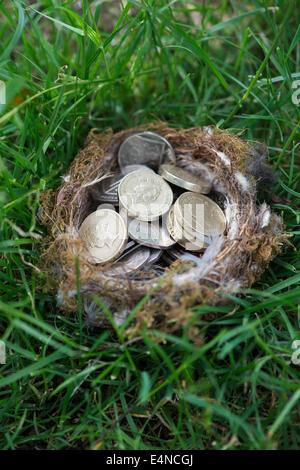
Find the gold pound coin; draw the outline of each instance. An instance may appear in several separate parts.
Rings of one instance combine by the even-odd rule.
[[[125,176],[121,181],[118,190],[120,205],[127,212],[128,216],[145,221],[152,221],[157,219],[164,214],[170,209],[173,199],[173,193],[170,187],[159,175],[143,170],[139,170]]]
[[[194,238],[188,239],[183,229],[178,222],[175,216],[174,207],[172,207],[168,215],[166,223],[167,228],[170,234],[178,244],[182,246],[185,250],[198,252],[202,251],[206,247],[203,240]]]
[[[199,248],[206,249],[209,245],[211,242],[211,238],[204,235],[198,232],[194,231],[188,226],[185,224],[181,225],[176,218],[174,214],[175,220],[175,224],[180,227],[184,235],[184,239],[187,241],[192,242],[193,245],[199,246]]]
[[[190,192],[185,192],[177,199],[174,205],[174,214],[179,223],[189,232],[196,232],[202,235],[209,237],[215,236],[223,234],[226,228],[226,219],[224,214],[220,207],[211,199],[203,195]]]
[[[119,257],[126,247],[128,237],[126,224],[121,216],[115,211],[108,209],[100,209],[90,214],[83,222],[79,230],[79,235],[85,245],[86,249],[85,254],[90,262],[97,264],[112,261]]]
[[[189,171],[176,166],[167,164],[160,165],[159,173],[164,179],[171,183],[175,185],[193,192],[206,194],[210,192],[211,188],[211,183],[206,179],[200,176],[195,175]]]

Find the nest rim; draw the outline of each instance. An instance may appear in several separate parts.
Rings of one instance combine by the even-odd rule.
[[[42,198],[43,223],[47,225],[49,234],[44,241],[45,249],[42,256],[53,288],[60,294],[60,306],[67,310],[74,310],[76,297],[76,275],[74,267],[74,256],[80,256],[80,281],[82,294],[87,298],[92,298],[93,294],[117,299],[118,309],[129,310],[135,303],[151,293],[152,305],[156,303],[156,310],[160,312],[166,295],[168,308],[185,309],[198,302],[213,305],[227,301],[229,295],[244,287],[249,288],[261,275],[271,260],[279,253],[286,238],[281,218],[272,212],[265,202],[258,204],[256,200],[256,181],[249,169],[250,144],[228,130],[222,131],[214,127],[172,128],[160,121],[113,134],[111,130],[98,133],[93,129],[89,132],[84,148],[79,151],[57,191],[47,190]],[[95,267],[81,256],[81,242],[78,235],[78,230],[82,221],[91,209],[89,189],[104,175],[116,171],[118,150],[125,138],[134,133],[145,130],[156,132],[169,141],[175,152],[177,165],[199,175],[205,173],[212,183],[214,192],[223,196],[225,204],[224,209],[227,222],[227,233],[207,248],[196,266],[187,267],[186,263],[176,261],[157,277],[150,269],[148,279],[132,279],[128,277],[111,276],[106,272],[108,265]],[[167,321],[172,322],[172,315],[166,315]],[[120,299],[116,292],[116,286],[122,294]],[[148,324],[153,325],[154,321],[148,319]],[[182,319],[181,324],[187,323]]]

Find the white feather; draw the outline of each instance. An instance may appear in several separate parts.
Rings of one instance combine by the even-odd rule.
[[[219,237],[214,237],[211,244],[206,250],[202,258],[199,258],[199,261],[196,267],[192,268],[187,272],[174,275],[173,280],[174,284],[181,285],[185,284],[187,282],[196,282],[203,278],[206,278],[206,276],[214,267],[216,262],[216,258],[221,249],[223,243],[225,239],[222,235]]]
[[[235,177],[240,186],[244,191],[248,191],[250,187],[250,182],[248,180],[241,172],[238,171],[235,173]]]

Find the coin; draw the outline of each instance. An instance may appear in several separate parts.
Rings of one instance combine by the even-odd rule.
[[[108,203],[102,203],[104,204],[100,204],[97,208],[97,210],[105,209],[109,209],[114,211],[116,210],[114,206],[112,204]]]
[[[182,225],[178,219],[177,219],[175,211],[173,212],[174,218],[174,228],[179,235],[176,235],[180,238],[187,244],[189,242],[196,246],[200,249],[204,249],[208,247],[212,241],[210,237],[195,231],[189,225],[184,222],[184,219]],[[186,249],[192,249],[187,247],[186,247]]]
[[[152,168],[157,170],[159,166],[165,159],[174,160],[175,158],[175,153],[170,143],[163,137],[153,132],[145,131],[146,132],[135,133],[124,140],[119,149],[118,156],[118,160],[121,170],[128,165],[139,164],[145,164]]]
[[[168,252],[168,250],[164,250],[162,256],[162,261],[166,262],[168,266],[169,265],[171,264],[176,260],[170,256]]]
[[[211,241],[211,237],[208,237],[200,233],[190,230],[190,228],[186,226],[184,226],[184,236],[186,241],[189,241],[196,245],[203,248],[204,249],[208,247],[210,245]]]
[[[185,250],[181,248],[177,246],[172,247],[166,251],[166,252],[172,260],[180,259],[183,255],[187,253],[186,250]]]
[[[159,249],[152,249],[150,255],[150,256],[147,262],[147,266],[149,266],[156,263],[160,258],[162,256],[163,250]]]
[[[182,226],[186,229],[193,232],[197,232],[203,235],[212,236],[220,235],[224,233],[226,226],[226,219],[224,214],[220,207],[213,201],[209,198],[203,195],[190,192],[185,192],[177,199],[174,205],[174,213],[176,218]]]
[[[125,208],[125,206],[124,208],[119,200],[119,213],[120,215],[123,219],[126,225],[128,225],[128,221],[129,217],[128,216],[128,212]]]
[[[176,166],[167,164],[162,164],[159,169],[159,174],[166,180],[171,183],[175,185],[197,193],[201,193],[206,194],[210,192],[211,188],[211,184],[209,181],[186,170]]]
[[[113,262],[116,263],[123,260],[124,258],[125,257],[133,251],[137,249],[139,246],[135,241],[131,240],[127,242],[124,252],[122,253],[120,257],[119,257]]]
[[[147,170],[153,173],[154,171],[149,167],[145,165],[133,164],[132,165],[128,165],[124,167],[121,169],[122,173],[124,176],[134,171],[141,170]]]
[[[87,250],[85,254],[90,261],[94,263],[104,263],[108,261],[112,261],[119,257],[126,247],[128,237],[126,224],[120,215],[115,211],[108,209],[101,209],[90,214],[83,222],[79,230],[79,236],[85,244]]]
[[[143,245],[151,247],[160,249],[164,249],[168,248],[176,243],[174,239],[171,238],[164,222],[160,223],[159,221],[149,222],[141,221],[137,219],[132,219],[129,223],[128,228],[128,232],[130,237],[134,240]]]
[[[191,251],[195,251],[197,252],[201,251],[205,248],[203,240],[194,238],[188,239],[183,229],[178,222],[175,216],[174,207],[172,207],[168,215],[166,225],[169,232],[172,238],[180,245],[187,250]]]
[[[122,173],[117,173],[104,179],[97,184],[91,187],[91,194],[92,198],[98,202],[108,203],[116,205],[118,204],[118,188],[119,184],[123,177]]]
[[[168,211],[171,206],[173,198],[173,194],[170,187],[159,175],[143,170],[139,170],[125,176],[121,181],[118,189],[119,201],[123,209],[125,209],[130,217],[138,218],[139,220],[150,221],[157,219]]]
[[[175,260],[180,259],[189,261],[193,261],[196,263],[200,260],[199,255],[195,255],[181,248],[177,247],[172,247],[166,251],[166,253],[171,261],[172,262]]]
[[[124,256],[121,261],[116,261],[110,269],[106,273],[113,275],[117,275],[128,274],[138,270],[145,266],[149,260],[151,251],[150,248],[138,245],[137,244],[135,248]]]

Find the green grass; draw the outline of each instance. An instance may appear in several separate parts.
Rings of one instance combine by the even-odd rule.
[[[300,78],[300,15],[298,1],[181,1],[151,0],[120,2],[83,1],[81,10],[71,1],[42,0],[35,2],[0,2],[0,79],[6,83],[8,104],[0,106],[0,228],[0,336],[7,343],[7,364],[0,369],[0,449],[89,449],[101,441],[101,449],[295,449],[300,448],[300,364],[290,364],[293,340],[300,340],[299,183],[299,128],[300,106],[292,102],[293,81]],[[275,187],[260,187],[259,198],[271,204],[273,210],[283,215],[287,231],[294,234],[291,247],[272,263],[255,289],[235,298],[235,307],[214,308],[219,318],[210,323],[203,320],[203,313],[212,309],[206,305],[194,308],[195,320],[206,340],[198,348],[188,340],[184,332],[165,338],[165,344],[157,344],[143,331],[137,341],[128,343],[120,332],[118,337],[107,330],[82,328],[77,314],[68,318],[58,310],[54,298],[36,288],[43,274],[36,269],[40,250],[38,238],[44,231],[35,221],[40,192],[46,188],[57,187],[90,128],[117,130],[161,118],[174,126],[217,125],[222,128],[245,129],[244,137],[269,143],[269,164],[277,168],[279,179]]]

